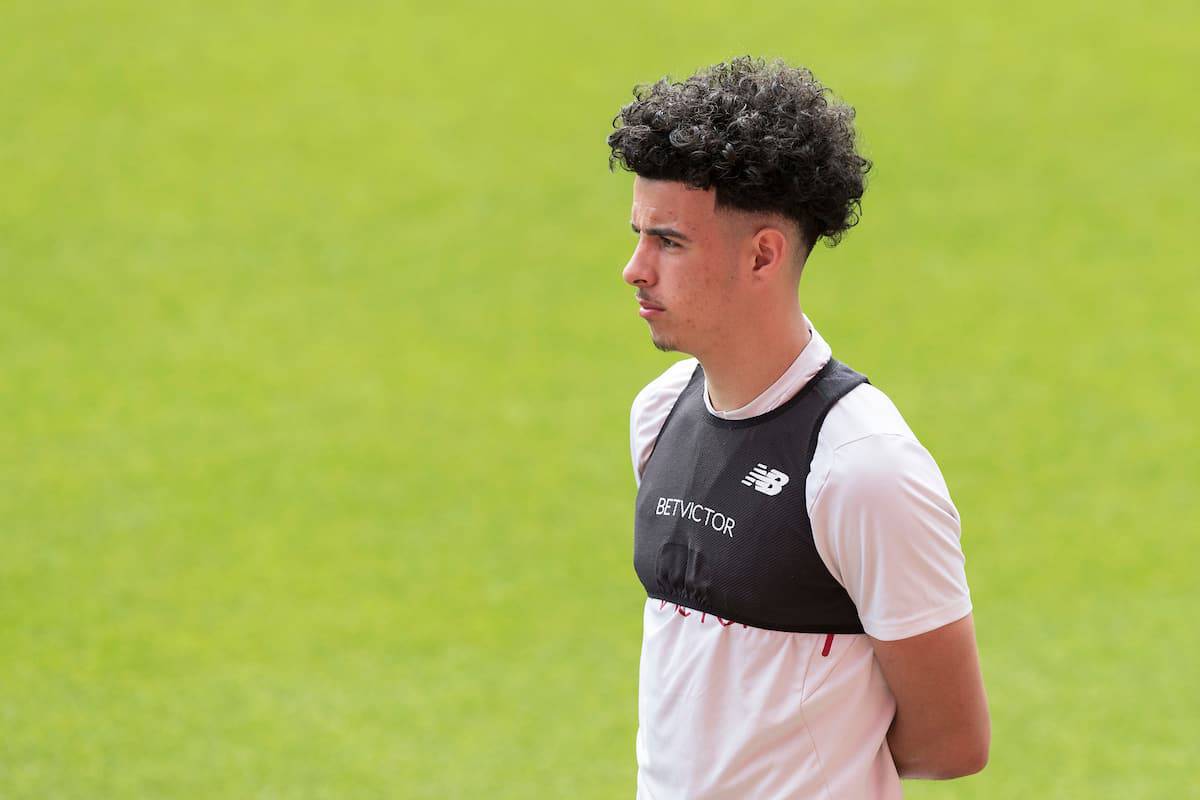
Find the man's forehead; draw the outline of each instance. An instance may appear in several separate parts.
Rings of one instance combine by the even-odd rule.
[[[714,217],[715,203],[715,191],[698,189],[679,182],[643,179],[639,176],[635,179],[631,215],[631,222],[637,227],[668,225],[683,227],[706,224]]]

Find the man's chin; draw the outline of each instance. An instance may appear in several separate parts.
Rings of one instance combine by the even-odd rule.
[[[679,352],[679,347],[672,341],[663,337],[656,336],[652,334],[651,337],[652,343],[657,350],[664,352]]]

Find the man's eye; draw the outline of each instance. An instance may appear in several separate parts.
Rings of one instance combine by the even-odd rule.
[[[661,242],[665,248],[670,249],[678,246],[678,244],[669,239],[664,237],[660,237]]]

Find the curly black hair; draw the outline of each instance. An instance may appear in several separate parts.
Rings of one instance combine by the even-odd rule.
[[[700,189],[716,188],[716,205],[754,212],[777,212],[799,224],[809,251],[822,236],[832,248],[858,220],[870,161],[855,152],[854,108],[827,100],[828,90],[804,67],[791,67],[778,58],[770,61],[743,56],[705,68],[680,83],[667,78],[634,87],[634,101],[623,107],[613,121],[614,131],[608,136],[610,172],[616,164],[644,178],[679,181]]]

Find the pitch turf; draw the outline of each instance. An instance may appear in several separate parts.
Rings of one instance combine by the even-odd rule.
[[[655,352],[619,273],[629,251],[629,177],[606,172],[605,132],[633,83],[748,52],[802,62],[857,107],[863,149],[875,162],[861,224],[839,248],[818,250],[801,283],[802,305],[838,354],[890,395],[940,464],[959,508],[994,729],[991,762],[983,774],[950,784],[906,783],[910,798],[1196,798],[1196,590],[1200,286],[1194,262],[1200,127],[1194,96],[1196,10],[1187,4],[854,5],[606,4],[204,4],[107,2],[5,4],[0,23],[0,364],[0,796],[7,798],[632,797],[641,591],[632,571],[628,407],[636,390],[678,356]]]

